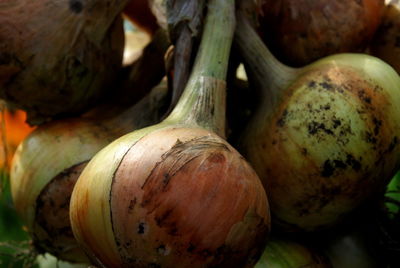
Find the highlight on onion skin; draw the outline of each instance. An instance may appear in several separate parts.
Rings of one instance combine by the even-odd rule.
[[[0,97],[19,108],[24,109],[28,114],[28,122],[35,125],[45,122],[50,118],[81,113],[88,110],[97,100],[105,95],[108,88],[112,87],[112,83],[122,65],[122,59],[124,43],[122,20],[119,14],[128,0],[115,2],[108,0],[103,1],[93,0],[86,1],[76,0],[62,0],[58,1],[46,0],[33,1],[23,0],[5,0],[0,3],[1,14],[0,23]]]
[[[77,240],[93,262],[102,267],[252,267],[258,258],[265,244],[270,227],[268,200],[257,174],[238,152],[223,139],[225,135],[225,124],[226,74],[235,25],[234,0],[210,0],[208,6],[202,39],[188,83],[177,105],[165,120],[158,124],[125,135],[104,148],[88,163],[78,180],[72,194],[70,206],[70,215],[73,232]]]
[[[15,208],[26,224],[35,246],[40,251],[46,251],[60,259],[75,262],[88,262],[87,257],[77,244],[72,232],[69,219],[69,203],[73,188],[82,170],[90,159],[101,149],[117,138],[135,129],[150,125],[159,121],[161,116],[160,107],[165,104],[166,90],[165,84],[161,84],[138,103],[129,108],[102,107],[81,117],[55,121],[40,126],[27,137],[19,146],[13,160],[10,177],[12,196]]]
[[[371,43],[370,50],[371,54],[375,56],[380,58],[391,65],[399,74],[400,72],[400,57],[399,59],[400,51],[399,37],[400,33],[400,4],[398,0],[392,0],[386,5],[381,25],[379,27]]]
[[[337,53],[344,52],[362,52],[368,45],[380,23],[384,5],[384,0],[338,0],[334,1],[328,0],[281,0],[277,1],[265,0],[262,9],[259,31],[262,32],[265,41],[269,46],[274,55],[283,62],[291,66],[303,66],[323,57]]]
[[[367,55],[355,54],[343,54],[327,57],[303,68],[295,69],[285,66],[274,59],[249,24],[242,20],[238,25],[236,34],[237,43],[247,62],[248,72],[256,88],[260,90],[260,103],[243,135],[240,147],[243,154],[256,170],[264,185],[269,199],[273,221],[285,231],[311,231],[327,228],[341,221],[344,217],[383,189],[399,168],[400,161],[399,156],[400,148],[398,135],[400,128],[400,78],[394,70],[381,60]]]

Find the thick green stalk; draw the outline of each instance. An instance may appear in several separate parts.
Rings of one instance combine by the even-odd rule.
[[[190,78],[179,102],[170,115],[164,122],[198,126],[211,130],[223,137],[225,134],[225,108],[226,80],[229,56],[234,34],[235,24],[235,0],[210,0],[208,4],[208,11],[205,22],[204,30],[200,46]]]
[[[237,14],[237,21],[238,21],[235,34],[235,44],[239,49],[244,58],[246,67],[249,72],[249,77],[254,85],[259,89],[262,100],[269,102],[272,106],[278,102],[284,90],[298,75],[300,69],[292,68],[283,64],[277,60],[263,42],[249,22],[245,15],[239,11]]]

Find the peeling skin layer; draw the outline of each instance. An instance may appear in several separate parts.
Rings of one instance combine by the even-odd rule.
[[[31,124],[41,123],[49,117],[57,115],[74,114],[88,108],[100,97],[104,95],[106,89],[110,86],[122,64],[124,38],[122,24],[119,13],[128,0],[118,1],[104,0],[100,1],[92,0],[34,0],[2,0],[0,4],[0,97],[15,105],[28,111],[28,119]]]
[[[63,172],[57,176],[43,189],[36,202],[36,214],[33,235],[35,246],[44,252],[48,252],[64,260],[77,261],[87,261],[87,259],[78,246],[71,229],[69,217],[69,204],[73,188],[79,176],[87,163],[87,161],[74,166]],[[71,255],[74,259],[68,259]]]
[[[344,215],[352,210],[374,193],[383,189],[387,182],[384,178],[391,178],[398,166],[399,141],[398,124],[398,113],[390,95],[378,85],[344,66],[327,65],[323,68],[319,66],[305,74],[287,90],[282,103],[269,118],[260,132],[255,136],[247,137],[248,149],[246,154],[260,176],[267,191],[272,211],[278,221],[294,225],[303,230],[311,230],[335,223]]]
[[[125,156],[114,176],[111,198],[112,220],[116,243],[123,262],[122,267],[178,267],[221,267],[243,267],[254,262],[259,255],[269,230],[269,220],[268,205],[264,190],[256,174],[244,159],[229,145],[216,135],[204,130],[182,129],[172,128],[149,134],[136,143]]]

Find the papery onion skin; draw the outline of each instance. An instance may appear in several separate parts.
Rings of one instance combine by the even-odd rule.
[[[88,165],[79,179],[73,193],[71,201],[71,218],[73,231],[76,237],[103,265],[113,267],[148,267],[152,265],[159,267],[242,267],[254,262],[264,244],[269,228],[269,209],[264,190],[256,174],[244,159],[229,145],[216,135],[206,130],[188,128],[169,127],[147,133],[146,129],[126,136],[100,152]],[[115,169],[107,171],[110,176],[102,176],[104,168],[99,166],[110,154],[114,155]],[[129,139],[137,141],[122,147],[114,145],[127,142]],[[103,177],[102,181],[97,180],[98,176]]]
[[[384,0],[364,0],[360,1],[352,0],[280,0],[276,1],[270,0],[264,0],[264,4],[262,8],[262,15],[260,19],[260,32],[262,32],[265,41],[269,46],[271,50],[277,58],[286,64],[293,66],[303,66],[323,57],[334,54],[344,52],[361,52],[367,47],[381,21],[384,5]]]
[[[37,125],[45,122],[54,117],[77,114],[87,110],[98,100],[105,95],[122,64],[124,41],[122,22],[119,14],[127,0],[114,4],[109,1],[97,1],[63,0],[59,1],[45,0],[34,1],[22,0],[7,0],[0,3],[1,14],[0,19],[0,97],[13,105],[26,111],[28,115],[28,123]]]
[[[270,201],[271,211],[278,225],[289,231],[311,231],[327,228],[339,222],[346,215],[375,194],[381,192],[399,167],[399,156],[400,104],[400,79],[393,69],[378,59],[364,55],[344,54],[327,58],[307,67],[291,85],[284,91],[279,102],[268,113],[261,109],[256,114],[245,134],[242,143],[243,153],[256,170],[262,180]]]

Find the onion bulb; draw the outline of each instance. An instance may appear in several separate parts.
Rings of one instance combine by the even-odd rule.
[[[294,66],[302,66],[310,63],[325,56],[341,52],[358,52],[364,50],[368,45],[380,23],[381,18],[384,5],[384,0],[281,0],[276,1],[266,0],[262,8],[262,16],[260,20],[260,30],[263,34],[266,42],[270,47],[272,52],[282,61],[287,64]]]
[[[100,150],[115,139],[133,130],[156,123],[161,118],[160,107],[165,106],[166,92],[166,86],[163,84],[153,89],[145,98],[129,108],[115,107],[102,107],[85,116],[55,121],[40,126],[27,137],[19,146],[13,159],[10,177],[13,201],[17,211],[24,221],[37,249],[41,252],[46,251],[63,260],[78,262],[88,261],[84,253],[78,246],[72,233],[69,218],[69,202],[73,188],[82,170],[90,159]]]
[[[211,0],[208,4],[208,10],[201,43],[189,81],[177,105],[168,117],[159,124],[130,133],[118,139],[100,151],[88,164],[79,178],[72,194],[70,206],[70,217],[74,235],[95,264],[101,267],[251,267],[261,252],[266,240],[270,222],[267,197],[258,176],[240,154],[224,140],[225,112],[225,81],[228,61],[235,23],[234,0]]]
[[[400,79],[397,73],[388,65],[377,58],[361,54],[340,54],[328,57],[298,69],[288,67],[275,59],[242,14],[237,26],[236,43],[243,55],[250,80],[259,91],[259,104],[241,139],[240,146],[242,152],[256,170],[266,189],[270,203],[273,220],[286,230],[310,231],[328,227],[336,223],[376,193],[380,193],[399,168],[400,94]]]
[[[122,59],[124,44],[122,21],[120,14],[128,0],[119,1],[115,3],[109,0],[61,0],[57,1],[49,0],[4,0],[0,4],[0,97],[19,108],[26,110],[28,114],[28,123],[33,124],[39,124],[49,120],[49,118],[72,115],[86,111],[100,98],[106,94],[122,65]]]

